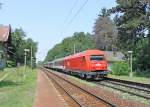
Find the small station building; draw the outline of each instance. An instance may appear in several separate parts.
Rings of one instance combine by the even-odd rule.
[[[7,53],[8,47],[11,41],[11,37],[10,36],[11,32],[11,28],[9,24],[9,26],[6,26],[0,25],[0,70],[4,69],[6,66],[6,62],[8,54]]]
[[[125,61],[125,55],[121,52],[115,51],[117,52],[111,51],[104,51],[105,57],[108,62],[109,66],[108,67],[109,70],[112,70],[113,63],[118,62]]]

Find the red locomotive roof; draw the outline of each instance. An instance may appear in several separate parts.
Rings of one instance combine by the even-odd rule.
[[[88,50],[74,54],[69,56],[65,57],[65,59],[70,59],[71,58],[84,56],[89,55],[104,55],[104,52],[100,50],[95,50],[97,49],[93,50]]]
[[[97,49],[93,50],[88,50],[81,52],[71,55],[64,57],[54,60],[54,62],[57,61],[55,62],[61,61],[65,59],[67,60],[67,59],[79,57],[83,56],[87,56],[88,54],[88,56],[93,55],[104,55],[104,52],[100,50],[95,50]]]

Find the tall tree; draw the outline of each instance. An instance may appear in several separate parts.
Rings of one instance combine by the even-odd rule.
[[[113,13],[117,13],[118,15],[118,17],[116,19],[116,23],[118,30],[118,38],[120,45],[121,49],[125,51],[129,50],[133,50],[135,59],[136,59],[136,62],[135,62],[140,69],[143,69],[144,67],[144,70],[150,68],[150,61],[148,61],[148,59],[150,60],[150,22],[150,0],[116,0],[117,4],[117,6],[111,9],[112,14]],[[147,43],[147,45],[144,44],[144,46],[142,49],[141,53],[137,52],[137,46],[140,46],[140,43],[143,44],[143,42]],[[142,57],[136,57],[140,55],[137,54],[141,54]],[[142,63],[146,63],[147,64],[142,64]],[[142,58],[142,62],[141,60],[140,58]],[[142,41],[145,40],[147,40],[146,41]],[[148,39],[148,42],[145,42],[147,41]]]
[[[98,48],[102,50],[114,50],[112,49],[116,48],[116,43],[117,31],[115,26],[112,20],[110,19],[108,10],[105,8],[104,7],[101,11],[101,15],[100,13],[99,16],[96,21],[94,27],[94,39],[96,43],[97,48]]]
[[[9,49],[11,53],[10,54],[10,60],[14,60],[12,61],[23,63],[24,51],[22,48],[22,47],[25,43],[24,39],[26,36],[25,32],[21,29],[15,29],[14,32],[11,33],[11,44],[12,42],[11,46],[11,50]]]

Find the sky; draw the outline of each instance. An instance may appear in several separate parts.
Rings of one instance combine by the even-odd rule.
[[[53,48],[56,44],[60,43],[63,39],[67,37],[72,36],[74,32],[80,32],[80,31],[92,33],[93,27],[96,19],[101,10],[101,8],[105,7],[109,9],[115,6],[116,5],[115,0],[89,0],[86,4],[77,15],[75,18],[73,18],[77,12],[82,6],[86,0],[0,0],[1,3],[3,3],[2,7],[0,11],[0,24],[7,25],[11,25],[12,29],[18,28],[22,28],[25,31],[28,38],[32,38],[34,41],[38,42],[38,51],[36,55],[37,59],[37,61],[44,60],[46,56],[49,49]]]

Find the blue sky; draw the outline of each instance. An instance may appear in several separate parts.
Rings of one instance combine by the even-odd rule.
[[[0,24],[6,25],[10,24],[11,25],[13,29],[22,27],[21,28],[26,32],[28,38],[29,37],[33,39],[33,40],[38,42],[38,47],[37,60],[44,60],[45,57],[49,49],[51,49],[55,44],[59,43],[66,37],[72,36],[73,33],[82,31],[87,32],[92,32],[92,28],[94,25],[95,20],[100,11],[102,7],[110,8],[116,5],[115,0],[89,0],[88,2],[82,10],[74,20],[69,26],[65,27],[69,22],[75,14],[77,11],[85,1],[85,0],[0,0],[3,3],[2,8],[0,11]],[[69,19],[65,22],[66,18],[72,7],[72,5],[77,1],[77,3],[69,17],[66,19]]]

